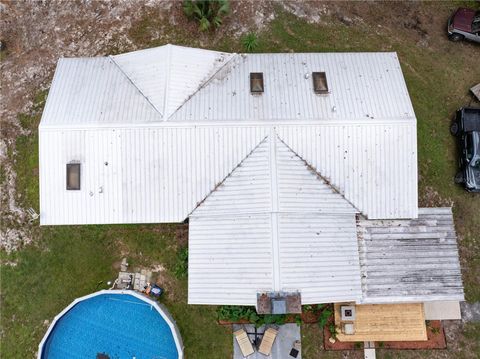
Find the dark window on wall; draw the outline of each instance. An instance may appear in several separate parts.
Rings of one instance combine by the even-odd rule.
[[[327,94],[329,89],[328,90],[328,85],[327,81],[326,74],[325,72],[313,72],[312,75],[313,82],[314,92],[318,94]]]
[[[264,92],[264,86],[263,73],[250,73],[250,87],[251,93],[258,94],[260,94]]]
[[[66,189],[69,190],[80,190],[81,167],[80,163],[69,163],[68,165],[67,163],[66,174]]]

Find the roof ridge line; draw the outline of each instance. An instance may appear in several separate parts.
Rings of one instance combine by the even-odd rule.
[[[157,108],[140,89],[134,82],[125,72],[118,63],[117,63],[112,55],[107,56],[113,63],[116,67],[127,79],[132,85],[141,95],[150,105],[154,110],[156,112],[163,118],[163,116],[162,112],[158,109]]]
[[[244,161],[261,145],[265,142],[269,135],[266,135],[258,144],[254,146],[252,150],[230,171],[220,182],[216,184],[212,190],[200,201],[196,204],[195,208],[187,215],[187,218],[191,216],[193,212],[203,204],[210,195],[216,191],[233,173],[237,168],[241,166]]]
[[[172,45],[168,44],[166,45],[165,45],[167,49],[167,61],[162,65],[166,66],[166,77],[164,87],[164,96],[163,107],[163,111],[166,115],[168,102],[169,94],[167,91],[169,87],[170,77],[171,79],[170,72],[171,67],[172,51]],[[167,121],[168,117],[164,116],[163,121]]]
[[[314,167],[310,164],[304,159],[296,152],[282,139],[280,137],[276,131],[275,130],[275,134],[278,140],[282,143],[296,156],[306,165],[307,169],[311,171],[318,177],[329,187],[336,193],[338,194],[349,204],[359,213],[363,214],[363,212],[358,209],[351,201],[346,198],[342,192],[325,177]]]
[[[171,119],[173,115],[174,115],[201,90],[208,85],[217,74],[224,68],[235,58],[240,55],[236,53],[232,53],[224,52],[230,55],[232,55],[226,62],[205,81],[200,85],[196,91],[195,91],[190,95],[188,97],[176,110],[165,119],[167,120]]]

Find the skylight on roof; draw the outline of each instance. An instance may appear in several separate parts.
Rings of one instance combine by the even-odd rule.
[[[325,72],[313,72],[312,75],[314,90],[315,93],[320,94],[326,94],[329,92],[327,80]]]
[[[251,93],[262,93],[264,92],[264,88],[263,73],[250,73],[250,89]]]
[[[66,188],[68,190],[80,190],[80,163],[68,163],[67,165]]]

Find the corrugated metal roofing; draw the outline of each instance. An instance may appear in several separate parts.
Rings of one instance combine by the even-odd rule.
[[[72,59],[62,59],[58,61],[57,67],[42,116],[40,127],[63,125],[71,126],[100,125],[107,123],[128,124],[149,123],[161,120],[161,115],[157,112],[136,87],[132,85],[130,80],[110,58],[74,58]]]
[[[456,237],[451,208],[419,208],[419,219],[403,220],[358,220],[358,230],[362,279],[363,301],[367,303],[406,302],[418,302],[440,300],[464,300],[463,288],[458,253]]]
[[[409,218],[417,216],[416,122],[397,58],[395,53],[273,54],[251,55],[235,55],[169,45],[106,58],[60,60],[39,128],[58,133],[45,132],[40,150],[42,193],[41,216],[50,218],[41,221],[49,224],[90,223],[172,221],[183,220],[199,201],[218,184],[243,157],[235,157],[236,163],[209,163],[209,158],[214,157],[219,161],[231,161],[230,155],[212,154],[218,148],[206,149],[189,145],[193,141],[207,143],[222,127],[233,136],[249,133],[266,133],[267,127],[274,126],[282,141],[312,166],[351,203],[369,218]],[[96,186],[109,182],[88,154],[92,145],[96,152],[106,151],[102,157],[122,157],[122,163],[116,175],[121,185],[107,186],[113,192],[110,199],[93,205],[92,199],[79,193],[78,211],[73,211],[69,220],[63,210],[69,211],[71,193],[65,193],[64,187],[48,185],[61,180],[52,178],[52,173],[60,174],[65,163],[52,162],[88,158],[82,165],[82,176]],[[259,96],[251,96],[248,87],[248,71],[265,71],[266,92]],[[313,94],[311,71],[326,71],[330,90],[328,95]],[[186,176],[186,167],[197,167],[196,156],[205,160],[201,179]],[[249,139],[235,139],[229,146],[247,146],[249,151],[260,142],[256,135]],[[114,130],[122,131],[122,141],[103,142],[102,135]],[[68,202],[54,208],[44,202],[52,195]],[[155,132],[171,141],[160,146],[148,137]],[[92,208],[99,206],[103,214],[92,218],[75,213],[93,213]],[[161,205],[150,203],[152,193],[165,200]],[[180,121],[164,121],[183,101],[187,101],[171,119]],[[158,178],[150,174],[157,165],[163,169]],[[57,136],[76,138],[73,142],[53,138]],[[144,156],[135,163],[126,162],[135,158],[131,154]],[[167,154],[187,162],[179,163],[167,158]],[[247,126],[244,130],[237,130],[239,119]],[[158,148],[166,151],[161,154],[150,153]],[[134,168],[142,174],[131,174],[129,168]],[[45,156],[58,151],[64,156]],[[200,155],[195,151],[211,151]],[[173,140],[170,133],[180,137]],[[139,202],[135,198],[148,199]]]
[[[183,221],[202,199],[238,165],[266,135],[265,128],[249,127],[168,128],[142,127],[119,127],[113,128],[100,128],[76,130],[58,130],[40,129],[40,224],[93,224],[116,223],[158,223]],[[66,191],[66,164],[72,161],[81,162],[81,191]]]
[[[334,124],[327,124],[315,126],[276,126],[279,137],[296,153],[310,164],[320,173],[359,210],[370,219],[385,218],[417,218],[418,200],[417,177],[417,156],[416,123],[408,123],[344,124],[340,121]]]
[[[233,55],[219,52],[178,46],[166,45],[164,46],[113,56],[114,60],[159,112],[163,114],[164,119],[168,118],[180,105],[198,90],[200,86],[221,68]]]
[[[119,126],[67,129],[40,128],[40,211],[42,224],[139,223],[183,221],[190,213],[271,131],[271,126],[194,126],[176,127],[160,126],[135,127]],[[284,143],[313,167],[352,204],[370,218],[408,218],[416,216],[417,210],[416,156],[415,125],[347,125],[330,123],[322,126],[275,126],[275,131]],[[81,161],[81,191],[66,191],[65,186],[65,165],[72,161]],[[301,191],[284,194],[298,200],[284,206],[305,206],[314,191],[321,193],[323,187],[310,184]],[[286,182],[279,184],[287,191],[293,188]],[[294,173],[295,168],[284,168],[285,173]]]
[[[378,120],[400,120],[405,119],[414,120],[415,116],[396,53],[297,53],[293,54],[245,54],[237,55],[203,86],[201,90],[182,105],[178,111],[171,116],[171,121],[194,121],[217,120],[221,121],[278,120],[291,121],[308,119],[318,121],[331,119],[340,121],[373,119]],[[329,90],[328,94],[315,94],[313,89],[312,72],[326,72]],[[264,93],[260,95],[251,95],[249,77],[250,72],[263,72],[264,84]]]
[[[360,278],[355,223],[355,209],[300,158],[281,142],[272,128],[268,137],[259,144],[241,163],[201,204],[190,216],[189,255],[189,303],[200,304],[226,304],[255,305],[258,291],[301,291],[303,304],[358,300],[361,295]],[[257,280],[252,279],[251,274],[259,271]]]

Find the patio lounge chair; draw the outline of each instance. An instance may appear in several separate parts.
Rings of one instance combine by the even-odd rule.
[[[251,342],[250,341],[246,332],[244,329],[239,329],[241,330],[238,330],[233,333],[236,339],[241,351],[243,356],[245,358],[254,353],[254,350]]]
[[[278,331],[277,330],[272,328],[268,328],[264,333],[258,352],[268,357],[271,353],[272,347],[276,338]]]

